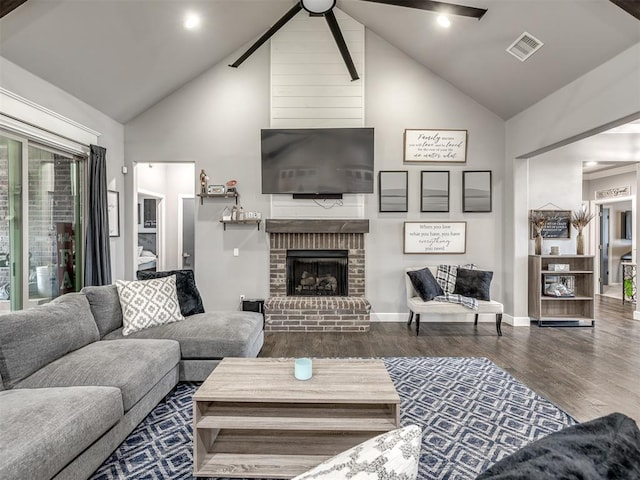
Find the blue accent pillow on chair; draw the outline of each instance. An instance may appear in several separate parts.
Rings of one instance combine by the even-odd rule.
[[[204,313],[203,303],[195,282],[194,274],[192,270],[174,270],[170,271],[152,272],[154,271],[137,271],[137,280],[143,280],[154,279],[166,277],[172,275],[176,275],[176,284],[178,300],[181,312],[184,317],[199,313]]]
[[[420,270],[407,271],[409,277],[414,288],[423,301],[429,301],[437,296],[445,294],[436,280],[429,268],[420,269]]]

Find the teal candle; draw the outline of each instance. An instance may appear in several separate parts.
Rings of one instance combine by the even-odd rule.
[[[296,379],[301,380],[309,380],[312,376],[312,358],[296,358],[294,364],[294,375]]]

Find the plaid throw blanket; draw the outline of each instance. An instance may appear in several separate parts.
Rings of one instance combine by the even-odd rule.
[[[433,300],[441,302],[446,302],[450,303],[459,304],[467,308],[474,310],[478,310],[478,303],[477,299],[456,294],[443,294],[445,295],[436,296]]]

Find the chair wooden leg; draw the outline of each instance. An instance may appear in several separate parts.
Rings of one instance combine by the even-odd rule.
[[[476,325],[477,327],[478,321],[479,314],[477,313],[475,314],[475,318],[474,325]]]
[[[419,334],[420,322],[420,314],[416,314],[416,336],[420,335]]]
[[[414,312],[410,310],[409,315],[408,324],[406,324],[410,326],[412,322],[414,314]]]
[[[496,327],[498,335],[498,336],[502,336],[501,327],[502,318],[502,314],[500,313],[498,314],[496,314]]]

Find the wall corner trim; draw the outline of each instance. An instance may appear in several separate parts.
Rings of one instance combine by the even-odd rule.
[[[69,150],[82,151],[79,147],[97,143],[100,133],[21,96],[14,93],[0,86],[0,125],[18,133],[24,134]]]

